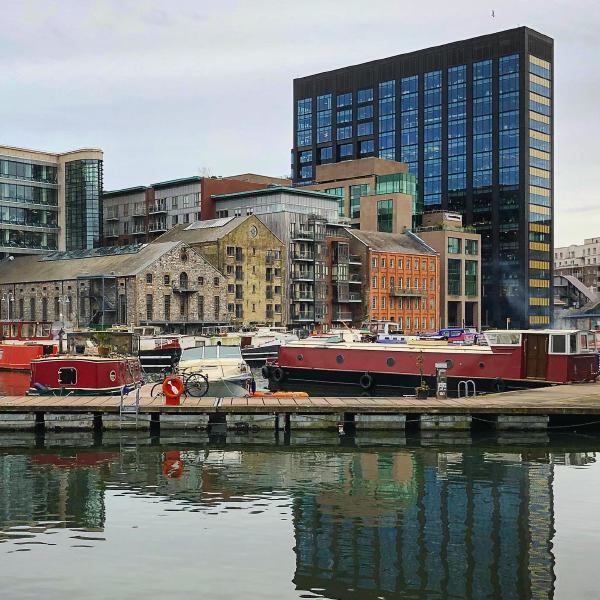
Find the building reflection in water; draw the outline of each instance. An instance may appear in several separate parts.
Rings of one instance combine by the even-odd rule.
[[[216,507],[225,510],[234,502],[251,503],[271,497],[286,497],[292,508],[295,540],[289,540],[297,559],[293,582],[299,591],[317,591],[329,598],[347,598],[349,589],[354,590],[352,597],[368,599],[381,596],[486,598],[552,598],[554,586],[554,560],[552,549],[554,522],[552,489],[554,464],[585,464],[586,455],[493,453],[476,448],[458,452],[439,452],[427,449],[395,451],[385,447],[376,451],[343,448],[329,449],[265,449],[222,450],[204,448],[175,452],[155,447],[135,449],[99,450],[32,451],[0,455],[0,542],[27,530],[38,531],[48,522],[71,528],[101,529],[106,522],[105,497],[107,491],[134,496],[151,494],[175,501],[182,510],[205,510],[212,515]]]

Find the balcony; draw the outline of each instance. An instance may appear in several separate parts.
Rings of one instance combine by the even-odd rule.
[[[301,251],[295,251],[291,254],[294,260],[313,261],[314,259],[314,254],[313,252]]]
[[[359,294],[349,294],[347,302],[355,303],[359,303],[363,302],[363,299],[361,295]]]
[[[358,274],[352,274],[351,276],[350,274],[349,280],[348,280],[350,284],[362,284],[362,276]]]
[[[292,321],[301,322],[310,322],[314,321],[314,310],[308,311],[293,311],[291,317]]]
[[[150,223],[148,228],[149,232],[153,233],[158,232],[163,232],[167,230],[166,221],[158,221],[160,222]]]
[[[116,231],[110,231],[105,233],[105,237],[106,239],[117,238],[119,237],[119,233]]]
[[[402,297],[423,297],[427,295],[426,291],[421,290],[417,289],[409,289],[399,288],[395,286],[390,286],[389,291],[389,296]]]
[[[292,280],[299,281],[314,281],[314,271],[304,270],[294,270],[292,274]]]
[[[333,321],[348,322],[352,321],[352,316],[351,312],[343,311],[334,311],[332,319]]]
[[[119,216],[115,214],[111,213],[112,214],[107,214],[106,219],[106,221],[119,221]]]
[[[349,254],[349,264],[354,265],[362,265],[362,261],[360,257],[361,256]]]
[[[297,241],[313,241],[315,237],[314,231],[304,226],[298,226],[294,225],[292,228],[292,240]]]
[[[181,285],[173,285],[172,288],[173,293],[183,294],[187,294],[194,293],[198,291],[198,289],[188,284],[184,284],[183,286]]]
[[[147,231],[145,226],[137,226],[133,228],[131,233],[134,235],[144,235],[148,232]]]
[[[166,213],[168,212],[166,203],[159,203],[161,202],[153,204],[149,208],[149,214],[153,214]]]
[[[302,289],[292,288],[292,300],[302,302],[309,302],[314,300],[314,290],[310,289]]]
[[[145,207],[142,207],[138,208],[134,208],[132,214],[133,217],[145,217],[146,215],[146,211]]]

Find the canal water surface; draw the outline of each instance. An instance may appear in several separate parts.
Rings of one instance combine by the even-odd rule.
[[[2,599],[125,598],[289,599],[294,598],[367,599],[410,598],[598,598],[597,559],[600,548],[600,522],[596,516],[600,491],[600,467],[596,462],[599,438],[562,436],[554,441],[471,439],[441,442],[395,436],[340,438],[333,434],[305,434],[297,438],[242,436],[219,439],[198,438],[193,441],[104,436],[102,442],[88,434],[48,434],[42,439],[24,435],[0,435],[0,570]]]

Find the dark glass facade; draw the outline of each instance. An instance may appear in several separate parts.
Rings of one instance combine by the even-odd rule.
[[[474,225],[482,237],[482,319],[484,326],[547,327],[551,321],[552,280],[553,154],[553,39],[525,27],[511,30],[294,80],[294,142],[292,172],[296,184],[311,184],[317,164],[373,156],[405,162],[418,181],[418,204],[426,211],[446,209],[463,213],[465,225]]]
[[[100,246],[102,241],[102,207],[101,202],[103,175],[103,164],[101,160],[89,159],[72,161],[65,164],[65,212],[66,234],[66,250],[73,250],[89,249]]]

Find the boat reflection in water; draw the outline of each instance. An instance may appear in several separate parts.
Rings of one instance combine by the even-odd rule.
[[[19,543],[44,543],[44,532],[56,527],[96,532],[71,535],[84,545],[119,544],[128,536],[135,537],[140,517],[136,507],[153,507],[170,522],[168,539],[152,539],[156,547],[168,545],[170,580],[181,582],[189,575],[190,543],[201,543],[217,531],[226,541],[225,554],[239,550],[250,559],[263,542],[273,546],[294,572],[283,573],[287,586],[279,597],[374,598],[550,598],[554,595],[555,561],[552,550],[554,527],[553,486],[554,463],[566,461],[565,455],[541,451],[527,454],[496,447],[454,450],[340,447],[190,446],[184,449],[155,446],[105,446],[99,447],[0,450],[0,554],[14,551]],[[247,530],[271,506],[285,507],[293,523],[293,533],[288,533],[289,521],[276,532],[278,520],[263,528],[260,541],[239,531],[227,531],[227,514],[238,514],[237,527]],[[240,569],[232,586],[263,585],[272,591],[271,570]],[[70,564],[78,558],[72,542],[53,534],[53,556]],[[204,552],[198,564],[216,574],[223,568],[219,553]],[[165,521],[149,515],[141,527],[149,536],[157,535]],[[93,555],[101,574],[111,553],[106,551]],[[35,552],[18,556],[25,573]],[[110,596],[111,577],[102,579],[102,590]],[[144,593],[145,580],[136,578],[135,591]],[[570,459],[585,463],[585,454],[573,454]],[[227,591],[226,587],[220,597],[244,597]],[[107,526],[112,520],[121,524],[116,530]],[[250,509],[242,513],[231,508]]]

